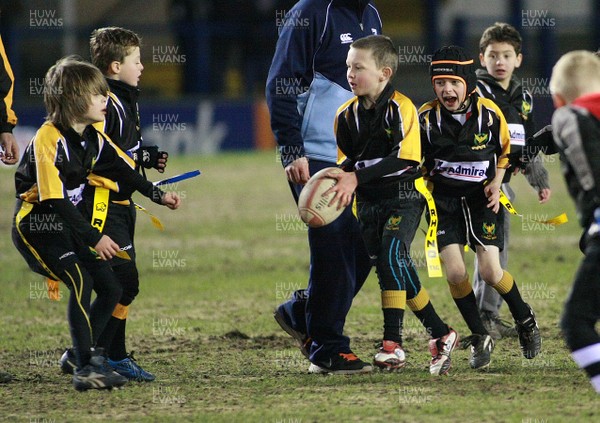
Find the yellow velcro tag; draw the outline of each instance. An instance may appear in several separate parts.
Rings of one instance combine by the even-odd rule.
[[[131,258],[127,252],[122,250],[119,250],[115,255],[115,256],[125,260],[131,260]]]
[[[437,234],[438,218],[435,203],[430,191],[428,190],[422,177],[415,180],[415,187],[417,190],[426,200],[429,213],[429,225],[428,230],[425,235],[425,249],[428,272],[429,277],[443,277],[442,269],[437,246]]]
[[[101,232],[102,232],[105,224],[108,212],[110,191],[106,188],[97,186],[95,189],[91,224]],[[114,256],[127,260],[132,260],[127,252],[120,250]]]
[[[509,213],[517,216],[522,217],[516,210],[508,198],[501,189],[500,191],[500,196],[499,200],[500,202],[505,208]]]
[[[131,260],[131,258],[127,252],[122,250],[119,250],[115,255],[115,256],[125,260]],[[100,258],[97,252],[93,247],[89,247],[93,254],[97,256],[97,259],[101,259]]]
[[[565,212],[555,217],[547,220],[529,219],[530,221],[546,224],[560,225],[568,222],[568,218]],[[523,215],[519,214],[514,207],[506,195],[500,189],[500,202],[510,214],[518,216],[523,220]]]
[[[59,281],[54,280],[47,277],[46,281],[48,289],[48,295],[49,299],[54,301],[58,301],[60,300]]]
[[[115,192],[119,192],[119,188],[118,183],[107,178],[99,176],[91,172],[87,177],[89,185],[96,187],[102,187],[111,190]]]
[[[150,218],[152,222],[153,226],[162,231],[164,230],[164,227],[161,221],[155,216],[143,207],[136,203],[134,203],[137,210],[139,210],[147,214]]]
[[[547,220],[539,221],[541,223],[560,225],[565,223],[568,222],[568,218],[565,212],[553,218]]]
[[[107,188],[99,187],[97,186],[95,189],[91,222],[92,226],[96,228],[101,232],[103,232],[103,230],[108,212],[109,202],[109,196],[110,192]]]

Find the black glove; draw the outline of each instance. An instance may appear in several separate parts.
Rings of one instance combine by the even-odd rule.
[[[166,162],[168,157],[168,153],[164,151],[159,151],[157,146],[142,146],[139,153],[137,155],[137,163],[145,168],[153,168],[158,170],[163,171],[166,166]],[[159,160],[163,160],[160,163]]]

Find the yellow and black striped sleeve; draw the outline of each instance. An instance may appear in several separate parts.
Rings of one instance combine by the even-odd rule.
[[[396,91],[393,100],[398,106],[398,110],[400,115],[400,129],[403,137],[400,143],[400,148],[398,154],[398,158],[411,161],[421,162],[421,140],[417,109],[409,98]]]
[[[147,180],[140,174],[134,170],[134,163],[132,159],[117,146],[103,133],[96,132],[99,144],[99,153],[98,158],[91,169],[94,175],[90,181],[94,186],[102,186],[115,190],[109,185],[109,181],[114,183],[118,189],[118,192],[130,195],[135,191],[139,192],[150,199],[155,203],[162,204],[162,199],[164,192]],[[102,178],[110,180],[103,183]]]
[[[59,153],[59,149],[64,150],[64,141],[57,129],[50,125],[44,124],[38,131],[35,137],[32,141],[32,145],[36,170],[36,178],[38,189],[39,202],[50,199],[62,199],[66,198],[65,188],[61,174],[57,164],[66,158],[62,155],[66,152]]]
[[[17,124],[17,117],[12,108],[13,104],[14,76],[3,45],[2,39],[0,36],[0,94],[1,98],[0,105],[0,132],[12,132],[13,127]]]

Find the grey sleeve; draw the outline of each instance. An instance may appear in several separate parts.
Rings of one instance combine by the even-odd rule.
[[[528,183],[538,192],[544,189],[550,188],[549,181],[548,172],[544,167],[542,159],[539,154],[535,156],[533,161],[529,162],[524,171],[524,175]]]
[[[552,118],[553,134],[555,143],[571,167],[581,186],[586,192],[596,188],[594,171],[590,164],[584,147],[582,134],[578,127],[577,113],[566,106],[560,108],[555,111]]]

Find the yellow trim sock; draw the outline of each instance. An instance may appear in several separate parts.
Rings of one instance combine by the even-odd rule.
[[[430,301],[430,298],[425,288],[421,287],[421,289],[417,295],[411,299],[407,300],[407,305],[413,312],[417,312],[425,308]]]
[[[469,281],[469,276],[467,275],[464,280],[457,284],[452,284],[448,282],[450,292],[453,298],[456,299],[464,298],[472,292],[472,287]]]
[[[405,309],[407,301],[406,300],[406,291],[390,290],[381,291],[381,298],[382,308],[386,308]]]
[[[121,304],[117,304],[114,309],[112,315],[114,317],[118,319],[123,320],[127,319],[128,315],[129,306],[126,306]]]
[[[510,273],[506,271],[504,271],[502,276],[499,282],[493,286],[494,290],[495,288],[499,294],[504,295],[502,294],[507,294],[512,288],[514,284],[514,279]]]

